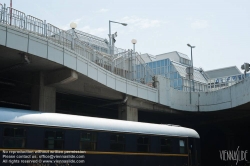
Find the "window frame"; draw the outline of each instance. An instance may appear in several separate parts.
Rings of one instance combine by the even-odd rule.
[[[26,132],[27,130],[25,128],[21,127],[5,127],[3,130],[3,135],[2,146],[5,148],[22,148],[20,149],[26,148],[26,142],[27,136]],[[20,147],[17,146],[13,147],[6,147],[5,144],[5,139],[20,140],[22,140],[22,146]],[[23,135],[22,137],[18,136],[15,135],[15,130],[17,129],[22,129],[24,134]],[[13,129],[13,136],[5,136],[5,130],[8,129]]]
[[[81,150],[92,151],[96,151],[97,149],[97,141],[98,133],[95,131],[82,131],[80,134],[80,136],[79,147],[80,145],[79,149]],[[82,137],[83,133],[92,133],[90,134],[94,135],[94,140],[86,141],[88,140],[80,140],[84,137]],[[88,149],[84,149],[83,150],[82,145],[85,141],[85,143],[90,143],[90,144],[94,143],[95,145],[94,146],[95,148],[90,150]]]
[[[44,135],[44,147],[45,149],[58,150],[63,150],[65,147],[65,132],[61,130],[45,130]],[[51,138],[46,138],[46,133],[49,132],[54,132],[54,137],[53,139]],[[57,142],[58,142],[61,141],[62,143],[62,147],[60,148],[56,148],[55,146]],[[62,136],[61,140],[60,138],[56,138],[56,136],[57,132],[61,132],[63,136]],[[54,145],[53,149],[49,148],[49,145],[52,145],[48,143],[50,142],[48,141],[53,140],[53,146]],[[47,148],[46,145],[46,140],[47,142]]]
[[[121,133],[110,133],[109,137],[110,135],[110,141],[109,139],[110,143],[110,146],[109,147],[110,151],[120,151],[125,152],[126,150],[126,139],[125,134]],[[122,147],[122,150],[116,150],[111,148],[112,143],[113,144],[120,145],[122,145],[123,149]],[[116,141],[111,140],[111,137],[115,135],[116,137]],[[119,141],[118,139],[118,135],[119,136],[123,137],[123,141]]]
[[[170,137],[164,136],[166,137],[160,137],[160,152],[163,153],[173,153],[174,147],[174,142],[172,138]],[[162,143],[162,139],[166,139],[170,140],[170,145],[163,145]],[[166,152],[162,151],[162,147],[169,147],[170,151],[168,152]]]
[[[137,148],[137,152],[145,153],[149,153],[151,150],[151,146],[150,148],[151,144],[151,136],[147,135],[137,135]],[[143,140],[143,143],[138,143],[138,140],[141,136],[144,140],[145,137],[148,138],[148,142],[146,145],[146,142],[145,144]],[[141,146],[147,146],[147,149],[149,150],[145,151],[140,151],[138,150],[139,148],[138,147]]]

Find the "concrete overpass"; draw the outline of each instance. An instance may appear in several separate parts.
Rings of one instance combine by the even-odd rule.
[[[11,65],[25,57],[32,62],[19,70],[20,74],[30,72],[37,73],[32,77],[39,81],[36,83],[43,86],[44,93],[55,97],[53,94],[56,90],[69,92],[81,95],[87,95],[116,100],[123,100],[125,95],[130,96],[129,102],[131,107],[152,110],[156,110],[167,111],[171,110],[192,111],[215,111],[233,108],[250,102],[249,90],[249,85],[250,81],[246,79],[236,85],[216,91],[210,92],[194,92],[190,93],[176,90],[170,87],[170,81],[164,77],[156,76],[157,88],[153,88],[149,86],[124,78],[106,69],[98,64],[97,54],[102,54],[90,48],[86,47],[81,54],[77,52],[77,48],[70,49],[58,40],[52,37],[44,36],[31,31],[6,24],[1,24],[0,29],[1,59],[1,67],[3,71],[7,71],[11,69]],[[45,100],[42,101],[45,108],[38,109],[55,112],[55,107],[52,100]],[[72,39],[71,44],[74,43]]]

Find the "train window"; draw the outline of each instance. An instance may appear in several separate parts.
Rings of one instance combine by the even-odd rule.
[[[96,133],[88,132],[83,132],[82,134],[81,132],[80,145],[80,149],[83,150],[96,150]]]
[[[145,136],[139,136],[137,139],[137,151],[140,152],[149,152],[150,148],[149,149],[150,145],[150,141],[149,137]]]
[[[63,149],[64,147],[64,133],[61,131],[46,131],[45,134],[45,148],[48,149]]]
[[[21,128],[5,128],[4,131],[3,143],[3,147],[8,148],[25,148],[26,140],[26,130]]]
[[[186,144],[185,140],[181,139],[179,141],[180,153],[186,153]]]
[[[110,150],[115,151],[124,151],[125,149],[125,139],[124,135],[118,134],[111,134],[110,137]]]
[[[169,153],[172,152],[172,140],[168,138],[161,138],[161,152],[165,153]]]

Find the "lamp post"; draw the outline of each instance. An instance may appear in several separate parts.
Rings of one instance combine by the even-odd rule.
[[[74,33],[76,33],[75,30],[76,26],[77,28],[77,24],[73,22],[71,24],[70,22],[70,27],[71,27],[73,32],[72,35],[73,36],[72,39],[71,47],[73,51],[74,47],[74,41],[76,35],[78,39],[78,36]]]
[[[186,45],[191,48],[191,69],[193,74],[192,84],[193,84],[193,91],[195,91],[195,89],[194,89],[194,69],[193,69],[193,58],[192,58],[192,49],[195,48],[195,46],[192,46],[189,44]],[[191,74],[189,75],[189,78],[191,79],[190,76],[191,76]],[[191,88],[190,88],[190,91],[191,91]],[[191,86],[190,86],[191,87]]]
[[[131,42],[133,45],[133,53],[131,53],[131,70],[132,74],[131,72],[132,76],[132,80],[136,79],[135,78],[135,72],[134,69],[135,71],[135,66],[132,65],[135,63],[135,55],[136,57],[135,52],[135,45],[137,42],[137,40],[136,39],[132,39]]]
[[[109,52],[111,55],[111,23],[115,23],[120,24],[124,26],[128,26],[127,25],[126,23],[122,23],[109,20]],[[113,44],[113,43],[112,42],[112,44]]]
[[[131,41],[133,45],[133,50],[135,53],[135,45],[137,42],[137,40],[136,39],[132,39]]]

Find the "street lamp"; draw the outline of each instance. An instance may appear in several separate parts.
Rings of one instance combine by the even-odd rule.
[[[71,49],[74,50],[75,43],[74,39],[75,41],[75,35],[79,40],[77,33],[76,35],[75,29],[77,26],[77,24],[73,22],[71,24],[70,22],[70,27],[71,27],[73,32],[72,33],[73,38],[72,39],[71,45]]]
[[[192,81],[193,87],[193,92],[194,90],[194,75],[193,62],[192,53],[192,49],[196,47],[194,46],[192,46],[189,44],[186,45],[191,48],[191,68],[193,75]],[[189,77],[191,80],[190,75],[191,77],[191,71]],[[190,90],[191,92],[191,89]]]
[[[131,41],[133,45],[133,50],[135,53],[135,45],[137,42],[137,40],[136,39],[132,39]]]
[[[126,23],[123,23],[112,21],[109,20],[109,51],[111,55],[111,22],[114,23],[120,24],[124,26],[128,26],[127,25]]]
[[[70,22],[70,26],[73,30],[74,29],[77,27],[77,24],[73,22],[71,24]]]

